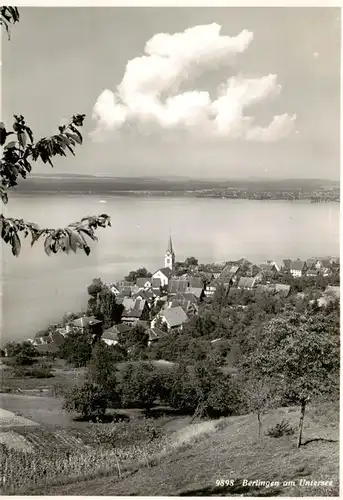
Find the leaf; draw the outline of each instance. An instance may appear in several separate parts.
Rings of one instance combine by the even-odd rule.
[[[25,148],[26,144],[26,136],[25,132],[21,132],[17,134],[18,140],[22,148]]]
[[[6,135],[7,137],[6,130],[5,126],[3,122],[0,123],[0,124],[0,144],[1,146],[5,144],[6,140]]]
[[[87,245],[85,245],[84,248],[84,250],[87,256],[90,254],[90,247]]]
[[[8,196],[5,190],[6,189],[0,186],[0,195],[3,203],[6,204],[8,203]]]
[[[51,254],[51,247],[53,239],[51,234],[46,239],[44,243],[45,252],[49,255]]]
[[[18,235],[15,231],[13,234],[11,243],[12,247],[12,251],[13,255],[18,257],[21,247],[21,243]]]

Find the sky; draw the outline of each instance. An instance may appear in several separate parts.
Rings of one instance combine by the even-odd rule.
[[[11,123],[12,114],[23,114],[37,138],[54,133],[62,122],[73,114],[85,113],[84,144],[78,148],[75,157],[57,158],[53,172],[118,176],[164,176],[179,175],[197,178],[326,178],[338,180],[340,169],[340,10],[336,8],[247,8],[155,8],[115,7],[47,8],[20,8],[21,22],[12,28],[11,40],[2,40],[2,115],[5,123]],[[50,167],[37,164],[34,171],[38,173],[50,173]]]

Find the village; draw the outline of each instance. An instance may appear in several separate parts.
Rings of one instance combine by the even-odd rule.
[[[340,263],[337,257],[311,258],[304,260],[285,259],[281,262],[270,260],[256,265],[243,258],[237,261],[230,261],[221,263],[201,264],[192,256],[183,262],[176,262],[171,236],[164,257],[164,267],[151,274],[144,268],[130,274],[131,281],[125,280],[105,284],[115,296],[116,303],[123,305],[120,321],[105,329],[101,321],[93,316],[85,314],[63,325],[51,325],[44,333],[38,332],[34,339],[28,339],[42,355],[57,352],[65,337],[70,333],[90,331],[109,346],[118,345],[120,335],[125,337],[134,327],[141,326],[149,336],[148,346],[177,331],[181,332],[184,325],[194,316],[197,315],[202,304],[214,300],[221,289],[228,294],[240,291],[246,291],[252,293],[265,293],[287,298],[291,292],[291,284],[306,279],[314,283],[320,278],[326,285],[325,289],[318,292],[317,303],[319,307],[325,307],[340,297],[339,276]],[[301,299],[306,296],[302,291],[296,294]]]

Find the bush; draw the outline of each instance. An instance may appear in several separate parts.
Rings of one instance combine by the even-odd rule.
[[[295,433],[295,429],[287,422],[283,420],[279,423],[269,429],[266,434],[270,437],[278,438],[283,436],[286,435],[292,435]]]
[[[70,412],[76,412],[82,415],[82,417],[101,417],[105,414],[108,402],[106,395],[97,385],[86,382],[83,386],[74,388],[66,394],[63,408]]]
[[[21,377],[42,378],[50,378],[55,376],[51,373],[51,365],[45,364],[41,364],[41,365],[30,367],[19,366],[14,368],[14,372],[16,377]]]

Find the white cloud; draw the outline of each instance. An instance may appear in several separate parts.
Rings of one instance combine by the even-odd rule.
[[[153,36],[145,45],[145,55],[130,60],[127,64],[124,76],[116,91],[105,90],[98,98],[93,110],[93,117],[97,123],[96,129],[93,133],[94,138],[103,136],[106,132],[120,130],[130,125],[145,133],[155,130],[185,130],[202,138],[218,136],[233,139],[268,141],[278,140],[290,133],[295,117],[286,114],[274,117],[268,127],[264,128],[253,125],[255,118],[244,114],[245,109],[270,97],[279,96],[282,87],[277,84],[277,76],[273,74],[256,78],[245,78],[241,75],[230,78],[217,89],[217,98],[212,101],[209,92],[196,90],[179,93],[180,84],[197,76],[208,70],[223,67],[233,62],[236,55],[244,52],[253,40],[253,33],[245,30],[233,37],[220,35],[221,25],[213,24],[190,28],[181,33],[169,34],[160,33]]]

